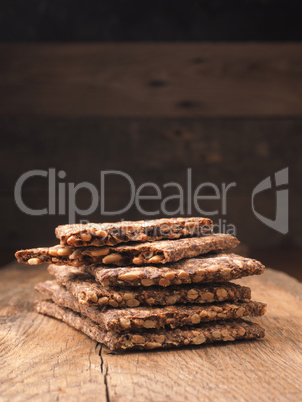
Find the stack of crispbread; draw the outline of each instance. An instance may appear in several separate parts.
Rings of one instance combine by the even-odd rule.
[[[95,224],[91,223],[59,226],[56,230],[56,235],[60,240],[60,245],[48,248],[40,248],[17,251],[16,256],[19,262],[35,265],[43,263],[50,263],[48,270],[57,280],[40,283],[35,287],[43,296],[45,300],[37,302],[35,307],[38,312],[57,318],[86,334],[93,339],[105,345],[112,350],[169,348],[223,341],[260,338],[264,337],[264,329],[255,323],[241,319],[247,316],[254,317],[264,315],[266,304],[251,300],[251,289],[227,281],[245,276],[263,273],[264,267],[260,262],[227,252],[240,243],[236,238],[227,234],[212,234],[212,220],[204,218],[173,218],[148,221],[124,222]]]

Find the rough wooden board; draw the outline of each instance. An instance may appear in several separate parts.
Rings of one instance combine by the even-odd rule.
[[[220,344],[190,349],[128,353],[123,355],[110,354],[103,348],[98,347],[86,337],[56,320],[38,315],[32,312],[32,301],[35,295],[33,287],[36,282],[46,280],[48,275],[43,267],[25,267],[12,264],[0,271],[0,304],[1,330],[0,364],[1,368],[0,394],[4,400],[22,400],[31,398],[35,400],[60,400],[76,398],[80,400],[90,400],[97,395],[98,400],[123,401],[184,401],[217,400],[222,401],[245,400],[251,401],[268,400],[298,401],[301,397],[302,353],[301,331],[302,327],[302,285],[288,275],[268,269],[263,276],[246,278],[236,281],[252,288],[253,299],[268,303],[267,315],[258,320],[266,329],[266,338],[261,341]],[[57,339],[51,335],[55,331]],[[10,295],[10,302],[5,298]]]
[[[219,43],[105,44],[1,44],[0,49],[1,76],[0,81],[1,102],[0,115],[93,116],[164,116],[168,117],[219,116],[295,116],[302,114],[301,98],[302,94],[301,69],[302,45],[293,43],[267,43],[263,44],[251,43]]]
[[[50,278],[45,269],[31,269],[27,271],[23,267],[12,264],[1,272],[0,293],[0,401],[22,401],[30,399],[38,401],[71,400],[91,401],[97,394],[100,401],[106,400],[106,391],[102,374],[99,353],[100,346],[82,334],[56,320],[37,314],[33,311],[33,300],[37,297],[33,289],[38,280]]]

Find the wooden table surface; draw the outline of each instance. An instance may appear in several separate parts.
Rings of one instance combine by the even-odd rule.
[[[266,329],[266,338],[260,341],[216,344],[189,349],[127,353],[123,355],[111,354],[97,343],[63,323],[48,317],[36,314],[33,310],[33,301],[37,297],[33,288],[36,283],[50,278],[45,267],[27,267],[13,263],[0,270],[0,400],[7,401],[41,400],[46,401],[60,400],[101,401],[214,401],[254,401],[273,400],[296,401],[301,400],[302,356],[302,285],[286,274],[268,269],[263,276],[246,278],[236,282],[252,287],[253,299],[268,303],[268,313],[258,320]]]

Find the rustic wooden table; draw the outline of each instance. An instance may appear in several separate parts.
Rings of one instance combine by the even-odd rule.
[[[1,368],[0,381],[0,401],[23,401],[28,399],[40,401],[66,400],[131,401],[213,401],[254,401],[273,400],[296,401],[301,400],[302,356],[301,334],[302,330],[302,284],[285,274],[268,269],[262,277],[243,278],[240,283],[251,286],[254,300],[268,302],[268,313],[258,321],[266,328],[267,334],[264,340],[251,342],[227,343],[198,347],[191,349],[127,353],[123,355],[111,354],[99,345],[82,334],[55,319],[36,314],[33,310],[33,301],[37,297],[33,288],[36,283],[50,278],[45,267],[24,267],[13,263],[0,270],[0,364]]]

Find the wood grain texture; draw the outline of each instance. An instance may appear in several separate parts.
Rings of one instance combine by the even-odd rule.
[[[99,356],[100,346],[82,334],[66,326],[62,326],[58,320],[50,320],[33,312],[33,302],[37,297],[32,287],[40,280],[50,278],[45,269],[25,271],[23,267],[12,264],[1,272],[0,293],[0,363],[1,370],[0,379],[0,401],[15,401],[34,400],[38,401],[73,400],[90,401],[98,394],[98,400],[106,401],[106,391],[101,371],[101,364]]]
[[[268,313],[258,320],[266,329],[266,338],[262,341],[219,344],[190,349],[128,353],[121,355],[115,355],[100,347],[80,333],[53,319],[35,314],[32,310],[32,302],[35,296],[33,288],[36,282],[48,279],[48,275],[43,267],[22,267],[14,263],[0,271],[0,311],[1,321],[0,334],[1,340],[0,359],[1,371],[0,394],[4,401],[13,400],[90,400],[96,397],[100,400],[121,401],[186,401],[214,401],[257,401],[261,400],[296,401],[301,400],[302,350],[301,334],[302,328],[302,285],[287,275],[268,269],[263,276],[246,278],[236,281],[252,288],[253,299],[268,303]]]
[[[1,103],[0,113],[4,115],[65,116],[148,116],[183,117],[202,116],[294,116],[301,115],[302,109],[302,44],[257,44],[251,43],[223,44],[219,43],[133,44],[119,44],[1,44],[0,49],[0,59],[1,71],[0,81]]]
[[[72,183],[91,182],[100,192],[100,172],[107,170],[121,170],[131,176],[137,189],[142,183],[150,181],[156,183],[162,190],[163,198],[177,193],[175,188],[163,188],[164,184],[173,181],[179,183],[187,194],[187,169],[192,167],[192,190],[196,189],[200,183],[211,182],[221,188],[222,183],[238,183],[227,194],[227,215],[221,215],[221,200],[202,200],[199,207],[206,211],[218,211],[218,215],[210,216],[217,224],[219,217],[236,226],[240,240],[254,247],[280,247],[284,245],[295,246],[302,245],[302,234],[300,222],[302,218],[301,202],[302,188],[299,184],[302,173],[299,152],[302,147],[302,119],[268,119],[238,118],[234,119],[178,118],[165,119],[105,118],[0,118],[0,129],[3,136],[0,152],[0,208],[6,212],[2,217],[2,229],[0,233],[0,243],[2,247],[25,248],[55,244],[54,230],[57,225],[68,222],[68,201],[65,215],[30,216],[20,211],[14,200],[14,186],[20,175],[30,170],[55,168],[57,173],[61,170],[66,171],[66,178],[56,182]],[[288,166],[290,175],[289,186],[290,190],[289,203],[291,213],[289,219],[290,232],[285,236],[266,226],[256,218],[251,209],[251,195],[254,187],[266,177]],[[124,179],[113,175],[106,178],[106,210],[115,211],[124,208],[130,198],[130,184]],[[24,203],[32,208],[44,208],[48,206],[48,180],[37,176],[25,182],[23,192]],[[134,204],[126,213],[115,216],[101,216],[99,207],[89,215],[77,215],[77,220],[88,219],[93,222],[124,219],[145,219]],[[256,209],[263,215],[274,219],[275,203],[275,189],[268,190],[257,195],[255,201]],[[86,209],[91,203],[90,192],[83,190],[77,194],[76,206]],[[160,210],[161,201],[155,200],[141,201],[142,208],[149,211]],[[178,199],[167,202],[167,211],[177,211],[180,203]],[[192,216],[201,215],[191,202]],[[213,190],[205,189],[201,194],[213,196]],[[146,194],[153,195],[154,190],[146,188]],[[58,207],[58,190],[56,195]]]

